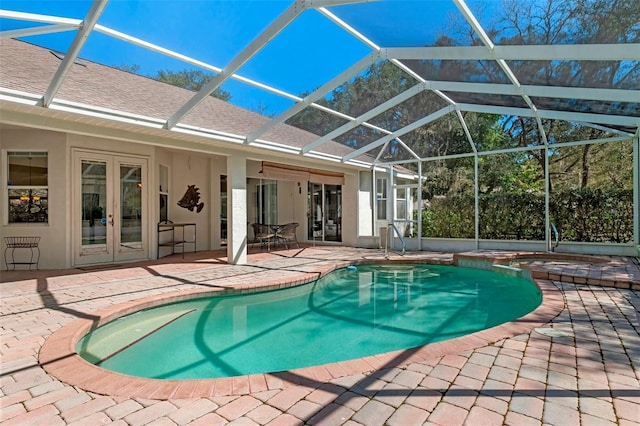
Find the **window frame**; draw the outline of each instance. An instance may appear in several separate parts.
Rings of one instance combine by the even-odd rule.
[[[158,193],[158,207],[159,209],[158,214],[159,218],[159,222],[165,222],[169,220],[169,207],[170,175],[170,168],[167,164],[160,163],[158,169],[159,190]]]
[[[4,223],[9,226],[23,225],[28,224],[48,225],[50,221],[48,210],[50,193],[49,188],[49,154],[48,150],[20,150],[12,149],[3,151],[3,161],[5,165],[4,181],[5,183],[4,198],[7,202],[4,217]],[[11,159],[17,157],[25,157],[29,158],[38,157],[42,157],[46,158],[46,166],[44,175],[46,180],[46,185],[38,184],[34,185],[31,181],[31,171],[34,166],[28,164],[30,175],[30,181],[28,185],[20,184],[13,184],[11,177]],[[13,201],[18,196],[10,194],[13,191],[29,191],[20,197],[21,202],[29,201],[27,206],[32,205],[39,208],[40,210],[33,212],[26,213],[28,220],[22,221],[12,221],[12,204],[17,204]],[[44,208],[44,212],[40,214],[44,216],[44,220],[31,220],[39,214]],[[42,194],[33,194],[34,191]]]
[[[388,216],[387,210],[388,192],[388,178],[384,177],[376,177],[376,219],[380,221],[381,220],[387,220]]]

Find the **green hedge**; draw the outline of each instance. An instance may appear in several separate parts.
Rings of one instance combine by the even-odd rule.
[[[544,195],[529,193],[512,194],[506,193],[481,194],[479,201],[480,209],[480,225],[479,234],[481,239],[522,240],[545,240]]]
[[[474,238],[474,197],[465,195],[457,195],[452,197],[435,197],[430,200],[430,209],[422,211],[422,235],[426,237],[455,238]]]
[[[617,189],[594,189],[586,188],[561,190],[553,193],[550,198],[550,218],[559,231],[561,241],[627,243],[633,241],[633,191]],[[479,234],[481,239],[515,240],[536,240],[543,241],[545,237],[544,194],[532,193],[510,193],[494,192],[487,194],[481,194],[479,199],[480,213],[479,217],[480,225]],[[474,199],[472,195],[459,194],[454,196],[432,198],[428,209],[423,211],[422,222],[422,236],[427,237],[460,238],[474,238]]]
[[[550,202],[550,209],[551,219],[556,225],[561,236],[561,240],[568,241],[625,243],[633,242],[633,191],[620,189],[593,189],[587,188],[562,191],[552,194]]]

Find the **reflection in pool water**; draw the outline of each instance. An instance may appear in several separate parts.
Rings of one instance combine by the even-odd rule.
[[[531,281],[487,271],[449,266],[393,264],[340,269],[311,284],[268,292],[196,299],[151,308],[116,320],[90,333],[78,342],[77,351],[86,359],[107,369],[141,377],[178,379],[227,377],[248,374],[282,371],[356,358],[413,347],[460,336],[516,319],[534,310],[541,302],[541,292]]]

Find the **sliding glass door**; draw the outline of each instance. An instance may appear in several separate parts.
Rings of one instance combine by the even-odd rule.
[[[251,223],[274,224],[278,224],[278,185],[276,180],[265,179],[247,178],[247,220]]]
[[[307,205],[308,207],[308,227],[308,239],[315,241],[327,241],[342,242],[342,194],[341,185],[332,185],[309,182],[308,187]]]

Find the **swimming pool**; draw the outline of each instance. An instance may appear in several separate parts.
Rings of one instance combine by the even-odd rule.
[[[144,310],[111,322],[88,334],[77,343],[76,350],[83,358],[106,369],[140,377],[175,379],[230,377],[248,374],[282,371],[345,360],[419,346],[468,334],[516,319],[534,310],[541,302],[541,291],[531,281],[487,271],[448,266],[391,264],[362,266],[340,269],[310,284],[275,291],[188,300]]]

